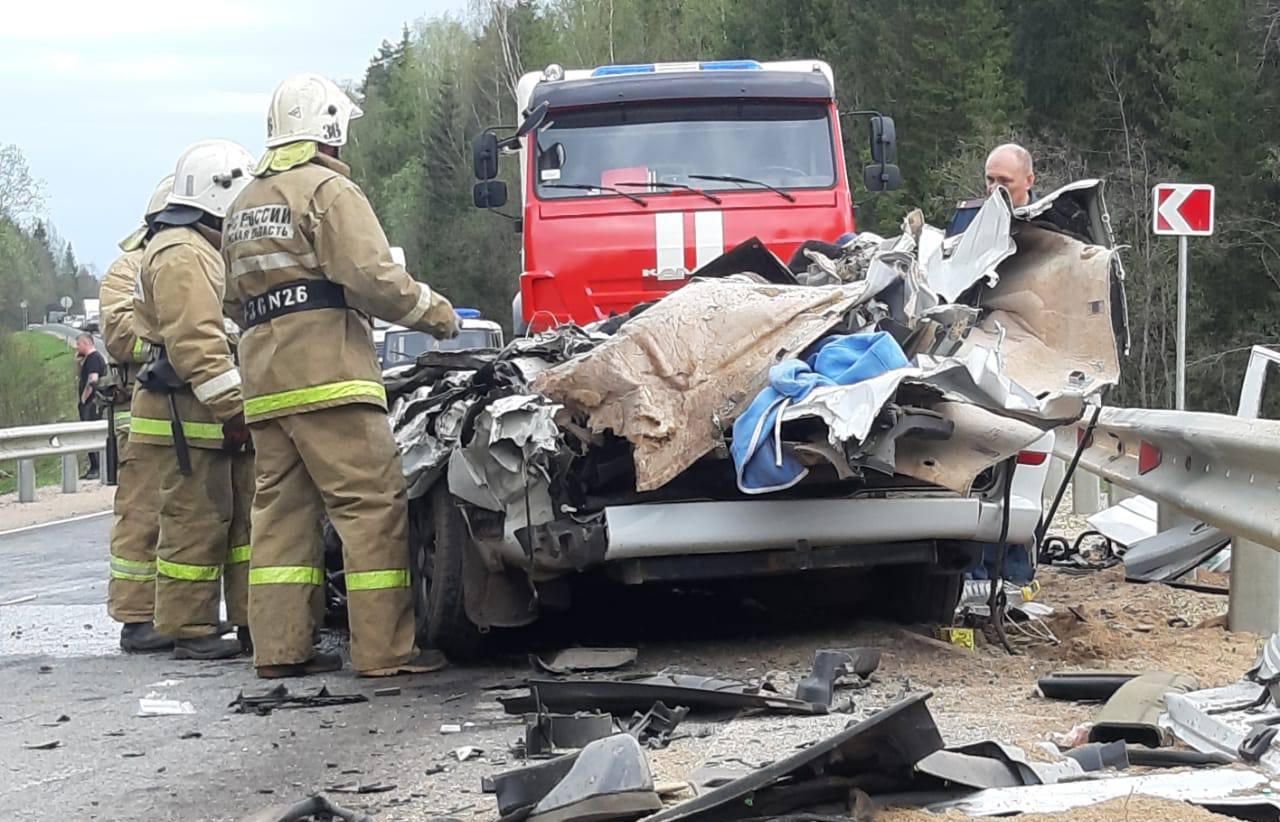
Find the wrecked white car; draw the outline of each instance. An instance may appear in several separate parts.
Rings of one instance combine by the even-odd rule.
[[[1126,335],[1122,270],[1112,246],[1098,182],[1085,180],[1015,212],[1003,190],[990,197],[966,233],[948,240],[913,211],[897,238],[862,234],[832,255],[810,250],[805,270],[791,271],[758,243],[744,243],[699,271],[688,285],[660,300],[587,328],[567,327],[514,341],[500,350],[432,351],[384,375],[410,493],[413,584],[422,640],[460,657],[475,653],[485,630],[529,624],[543,607],[567,605],[570,578],[592,572],[632,584],[858,570],[873,574],[901,619],[950,622],[964,578],[989,544],[1034,542],[1054,428],[1082,417],[1086,399],[1117,382]]]

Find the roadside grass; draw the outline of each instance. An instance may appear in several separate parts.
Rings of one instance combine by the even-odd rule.
[[[0,428],[51,423],[76,419],[76,365],[73,350],[63,338],[39,332],[0,333]],[[36,459],[36,486],[58,484],[61,480],[60,459],[56,457]],[[0,464],[0,493],[13,493],[17,485],[17,467],[15,463]]]

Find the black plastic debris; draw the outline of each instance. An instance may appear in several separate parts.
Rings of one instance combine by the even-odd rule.
[[[1037,685],[1042,695],[1050,699],[1080,701],[1106,701],[1123,685],[1139,675],[1135,673],[1100,671],[1081,671],[1079,672],[1054,672],[1037,680]]]
[[[1128,751],[1123,740],[1119,740],[1111,743],[1091,743],[1071,749],[1064,754],[1079,763],[1084,771],[1089,772],[1107,769],[1126,770],[1130,765]]]
[[[275,804],[242,817],[238,822],[304,822],[308,820],[342,820],[342,822],[374,822],[373,817],[335,805],[322,795],[317,795],[293,804]]]
[[[389,792],[396,789],[397,785],[390,783],[370,783],[366,784],[356,783],[343,784],[330,786],[328,790],[334,793],[359,794],[368,794]]]
[[[942,747],[942,739],[925,702],[932,694],[924,693],[898,703],[811,746],[702,795],[649,817],[646,822],[674,822],[688,820],[711,822],[781,816],[825,802],[846,802],[852,791],[861,790],[873,795],[900,790],[912,784],[915,763]]]
[[[644,752],[635,738],[627,734],[619,734],[590,743],[582,750],[565,775],[532,809],[527,822],[595,822],[599,820],[628,820],[646,816],[662,808],[662,801],[656,791]]]
[[[589,671],[612,670],[625,667],[635,663],[638,653],[636,648],[573,648],[560,651],[547,658],[531,655],[530,660],[534,666],[548,673],[561,675]]]
[[[282,709],[327,707],[367,702],[369,698],[360,694],[334,694],[329,691],[326,685],[322,685],[314,695],[293,695],[284,684],[280,684],[263,693],[247,695],[242,691],[230,705],[238,713],[254,713],[261,716],[269,715],[273,710]]]
[[[689,709],[685,707],[670,708],[662,702],[656,702],[646,713],[636,713],[627,729],[628,733],[637,738],[642,745],[654,750],[664,748],[671,742],[673,732],[689,713]]]
[[[570,715],[543,713],[525,715],[525,750],[528,757],[542,756],[557,751],[581,749],[589,743],[615,734],[614,720],[610,714],[582,713]]]
[[[529,694],[498,699],[508,714],[523,714],[546,710],[563,713],[594,710],[619,715],[648,711],[655,702],[687,707],[694,713],[706,711],[758,710],[790,714],[812,715],[826,712],[826,708],[795,699],[767,693],[741,682],[687,674],[662,674],[610,680],[580,679],[557,680],[531,679],[526,684]]]
[[[843,676],[855,675],[864,679],[878,668],[880,660],[880,651],[876,649],[863,649],[841,650],[824,649],[816,651],[813,669],[797,686],[796,699],[829,708],[833,700],[836,681]]]
[[[532,765],[482,777],[482,791],[495,794],[499,812],[504,818],[522,808],[529,809],[544,797],[566,776],[581,752],[577,751]]]

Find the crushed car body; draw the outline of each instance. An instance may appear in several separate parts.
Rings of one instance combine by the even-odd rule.
[[[564,326],[490,350],[431,352],[386,373],[391,417],[414,505],[461,516],[463,546],[433,545],[422,592],[442,583],[441,556],[462,567],[455,576],[471,589],[456,598],[470,623],[484,628],[528,623],[538,615],[539,587],[580,571],[602,570],[625,582],[726,577],[820,569],[895,566],[948,577],[942,599],[958,597],[958,578],[1005,529],[1010,542],[1030,542],[1038,517],[1053,428],[1081,418],[1087,401],[1118,381],[1126,334],[1122,268],[1111,244],[1098,181],[1083,181],[1016,211],[1002,189],[989,197],[967,232],[949,239],[912,211],[895,238],[858,234],[833,256],[809,249],[792,285],[776,275],[787,268],[758,243],[711,261],[678,291],[587,327]],[[415,542],[441,541],[441,526],[429,513],[416,518]],[[1005,478],[1012,498],[1004,524]]]

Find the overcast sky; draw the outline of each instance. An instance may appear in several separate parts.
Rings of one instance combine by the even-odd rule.
[[[463,14],[467,0],[306,0],[182,2],[171,0],[25,0],[6,4],[0,26],[0,142],[20,145],[35,175],[45,181],[46,209],[63,237],[71,241],[80,260],[104,269],[118,253],[114,243],[136,225],[156,182],[171,170],[184,147],[201,139],[224,138],[238,141],[257,156],[264,149],[266,108],[275,85],[291,73],[316,71],[340,80],[358,80],[383,39],[397,41],[403,24],[444,13]]]

